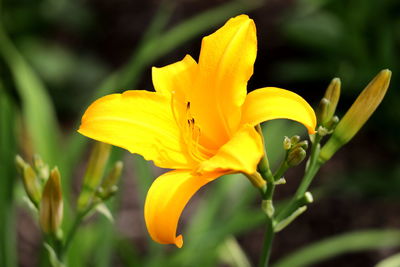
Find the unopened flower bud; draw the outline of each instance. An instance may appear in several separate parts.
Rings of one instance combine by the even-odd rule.
[[[291,147],[292,146],[291,139],[286,136],[285,135],[283,143],[283,147],[285,150],[289,150]]]
[[[22,178],[23,182],[24,188],[29,198],[37,208],[41,198],[41,191],[42,189],[37,176],[35,172],[31,166],[27,163],[18,155],[16,157],[16,162],[17,166]]]
[[[320,125],[322,125],[324,120],[326,120],[329,107],[330,103],[330,102],[328,99],[324,98],[322,98],[316,110],[317,122]]]
[[[50,176],[44,187],[42,198],[40,203],[39,214],[39,220],[41,228],[46,234],[56,233],[60,226],[62,221],[63,215],[63,203],[61,185],[60,178],[60,174],[57,167],[51,171]]]
[[[105,167],[109,157],[111,145],[100,142],[96,142],[91,154],[84,178],[81,193],[78,200],[78,210],[84,210],[92,200],[94,194],[97,190],[101,183]]]
[[[307,205],[311,203],[313,203],[314,200],[312,194],[308,191],[304,193],[303,197],[299,198],[297,201],[297,206],[302,206]]]
[[[335,115],[335,116],[332,117],[330,121],[325,124],[327,125],[325,125],[327,129],[331,132],[335,129],[339,122],[339,117]]]
[[[324,98],[328,100],[329,104],[321,121],[321,124],[324,125],[329,122],[334,115],[336,110],[337,105],[340,97],[341,86],[341,82],[339,78],[334,78],[329,85],[325,93]]]
[[[47,181],[47,180],[49,176],[49,168],[47,164],[45,164],[40,156],[41,155],[35,154],[33,158],[33,165],[39,177],[42,181]]]
[[[306,151],[301,147],[297,147],[290,151],[287,158],[287,165],[291,167],[299,165],[304,159],[306,156]]]
[[[301,139],[299,135],[293,135],[295,136],[291,137],[291,144],[293,145],[297,144],[300,140]]]
[[[317,130],[318,135],[323,136],[325,136],[329,134],[329,130],[325,127],[323,126],[319,126]]]
[[[20,155],[17,155],[15,158],[15,164],[16,162],[17,169],[21,175],[23,174],[23,170],[24,170],[26,164],[27,164]]]
[[[303,140],[303,141],[297,143],[293,148],[293,149],[297,147],[301,147],[305,150],[309,149],[308,148],[308,142],[307,140]]]
[[[123,167],[123,162],[119,161],[114,164],[114,165],[112,169],[102,183],[98,190],[98,196],[104,199],[105,199],[111,196],[117,191],[118,187],[116,186],[120,178]]]
[[[386,69],[381,71],[367,86],[361,93],[342,119],[341,119],[331,137],[326,144],[321,150],[320,156],[320,160],[325,161],[329,160],[338,149],[351,140],[373,113],[381,102],[387,91],[390,82],[391,74],[390,70]]]

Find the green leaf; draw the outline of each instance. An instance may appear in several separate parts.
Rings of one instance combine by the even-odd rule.
[[[13,102],[9,96],[5,93],[0,80],[0,178],[0,232],[0,244],[8,244],[4,246],[0,245],[0,266],[8,266],[12,267],[17,265],[15,228],[14,205],[14,194],[13,196],[16,174],[16,169],[14,165],[14,160],[16,152],[16,136],[15,127],[16,115],[15,117],[16,110]]]
[[[275,263],[272,267],[285,267],[289,266],[293,267],[310,266],[314,264],[346,253],[385,248],[396,247],[400,246],[400,230],[368,230],[352,232],[328,238],[314,243],[298,250],[292,253]]]
[[[4,60],[13,76],[16,88],[22,101],[22,109],[25,123],[26,123],[29,135],[33,142],[33,150],[37,153],[41,155],[45,162],[53,165],[57,162],[58,140],[60,136],[60,132],[58,128],[55,112],[51,100],[47,94],[45,87],[40,79],[22,56],[8,37],[0,21],[0,55]]]

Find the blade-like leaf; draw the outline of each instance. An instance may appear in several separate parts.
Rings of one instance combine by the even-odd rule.
[[[352,232],[332,237],[316,242],[290,254],[273,265],[273,267],[282,267],[291,266],[295,267],[308,266],[346,253],[377,249],[400,246],[400,230],[365,230],[363,231]]]

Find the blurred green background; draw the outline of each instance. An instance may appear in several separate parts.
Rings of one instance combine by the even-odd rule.
[[[337,110],[340,118],[364,87],[381,69],[388,68],[393,72],[391,85],[384,101],[360,133],[328,163],[322,169],[312,187],[316,201],[295,223],[276,236],[272,253],[272,262],[279,266],[372,266],[387,257],[400,251],[400,155],[400,113],[398,104],[400,100],[400,2],[396,0],[272,0],[228,1],[182,0],[178,1],[80,0],[1,0],[0,8],[0,266],[47,266],[39,229],[23,198],[24,192],[15,170],[14,157],[18,152],[28,159],[38,152],[52,166],[56,164],[61,168],[65,200],[74,204],[78,193],[91,142],[75,132],[83,111],[91,101],[106,94],[131,89],[153,90],[150,67],[170,64],[190,54],[197,59],[202,36],[217,30],[228,18],[246,12],[257,24],[258,52],[254,74],[249,83],[249,90],[267,86],[276,86],[294,91],[303,96],[315,107],[331,79],[339,76],[342,80],[342,96]],[[180,225],[185,237],[185,246],[181,249],[156,244],[148,238],[143,219],[143,203],[146,192],[154,178],[162,172],[138,156],[114,149],[113,158],[124,158],[125,169],[118,194],[109,204],[115,218],[114,225],[98,214],[84,224],[72,246],[67,259],[72,266],[248,266],[256,264],[262,245],[264,216],[260,210],[258,192],[239,174],[217,180],[199,192],[186,209]],[[284,135],[305,133],[296,123],[277,121],[264,124],[268,155],[276,164],[283,155],[281,144]],[[286,176],[288,184],[278,187],[277,198],[284,200],[293,193],[302,175],[301,168],[291,170]],[[67,205],[64,228],[70,227],[71,205]],[[324,239],[325,243],[314,243]]]

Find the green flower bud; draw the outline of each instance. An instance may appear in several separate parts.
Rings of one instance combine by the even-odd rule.
[[[318,125],[322,125],[324,120],[326,120],[328,111],[330,105],[330,101],[328,99],[324,98],[322,98],[316,110],[317,121]]]
[[[320,161],[328,161],[338,149],[351,140],[378,107],[386,93],[390,82],[391,74],[390,70],[386,69],[381,71],[366,87],[361,93],[342,119],[338,124],[331,137],[326,144],[321,150],[320,155]]]
[[[37,154],[35,154],[33,158],[33,164],[36,171],[39,177],[42,181],[47,181],[47,180],[49,177],[49,166],[43,162],[42,158]]]
[[[101,183],[105,167],[108,160],[111,148],[111,145],[100,142],[96,142],[91,154],[84,178],[81,193],[78,199],[78,209],[82,211],[90,204],[94,195]]]
[[[299,135],[293,135],[295,136],[291,137],[291,144],[293,145],[297,144],[300,140],[301,139]]]
[[[44,188],[39,210],[39,220],[41,228],[45,233],[50,234],[56,234],[62,222],[63,214],[63,203],[61,185],[60,178],[60,174],[56,166],[51,172],[48,180],[46,183]]]
[[[291,147],[292,146],[291,139],[286,136],[285,135],[283,143],[283,147],[285,150],[289,150]]]
[[[325,127],[323,126],[319,126],[317,130],[317,133],[321,136],[325,136],[329,134],[329,130]]]
[[[335,113],[336,109],[340,96],[341,86],[341,82],[339,78],[334,78],[329,85],[325,93],[324,98],[328,100],[329,104],[322,118],[321,123],[324,125],[331,120]]]
[[[293,149],[297,147],[301,147],[305,150],[309,149],[308,148],[308,141],[306,140],[304,140],[296,144],[293,148]]]
[[[286,160],[289,167],[297,166],[298,165],[303,161],[306,156],[306,151],[300,146],[299,146],[290,151]]]
[[[335,129],[339,122],[339,117],[335,115],[335,116],[332,117],[330,121],[325,124],[327,125],[325,125],[327,129],[331,132]]]
[[[42,188],[38,178],[35,172],[31,166],[27,163],[18,155],[16,157],[16,161],[17,167],[21,175],[25,191],[29,198],[31,200],[35,207],[38,207],[38,205],[40,201],[42,193]]]
[[[114,165],[112,169],[109,173],[108,175],[103,181],[101,185],[98,190],[98,196],[103,199],[106,199],[112,196],[117,190],[118,189],[117,184],[121,175],[121,173],[123,168],[123,164],[120,160],[114,164]]]

